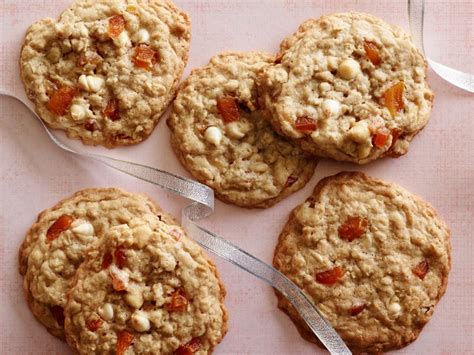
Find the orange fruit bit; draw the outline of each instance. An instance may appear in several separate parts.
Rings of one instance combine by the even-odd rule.
[[[76,89],[69,87],[62,87],[52,93],[47,105],[48,110],[55,114],[59,116],[65,115],[71,105],[73,99],[76,94]]]
[[[222,117],[225,123],[227,123],[240,120],[240,115],[237,101],[234,98],[230,97],[224,97],[217,100],[217,106],[218,110]]]
[[[358,238],[366,231],[368,224],[367,219],[359,217],[349,217],[338,229],[339,236],[343,239],[348,241],[352,241],[357,238]]]
[[[412,269],[413,274],[414,274],[418,277],[423,280],[429,270],[429,265],[427,260],[425,259],[417,265]]]
[[[104,255],[102,263],[102,267],[103,269],[107,269],[111,264],[113,260],[112,254],[109,252],[108,252]]]
[[[143,68],[147,70],[152,69],[153,65],[158,61],[159,57],[158,53],[153,50],[149,45],[145,44],[140,44],[135,47],[135,52],[132,58],[132,61],[136,67]]]
[[[289,187],[293,185],[298,179],[299,178],[291,175],[290,175],[287,180],[285,186],[285,187]]]
[[[127,262],[127,258],[124,250],[122,247],[118,247],[114,252],[115,262],[118,267],[121,268],[125,266]]]
[[[59,325],[62,327],[64,326],[64,311],[62,307],[58,306],[54,306],[50,308],[50,310],[53,316]]]
[[[386,129],[380,129],[382,130],[378,130],[373,137],[373,143],[375,147],[380,148],[384,147],[390,135],[390,131],[389,131]]]
[[[93,332],[94,332],[101,327],[102,323],[103,323],[102,319],[98,318],[99,319],[91,319],[87,320],[86,325],[89,330]]]
[[[166,309],[170,312],[181,312],[187,310],[188,300],[185,295],[183,290],[179,289],[173,293],[171,297],[171,301],[166,305]]]
[[[317,273],[315,277],[316,281],[319,283],[327,285],[332,285],[336,283],[343,276],[344,272],[344,270],[340,267],[338,266],[334,268],[326,271]]]
[[[46,235],[47,241],[52,241],[59,237],[59,235],[63,232],[68,229],[74,220],[72,216],[66,215],[62,215],[50,226],[48,230]]]
[[[403,96],[404,88],[404,84],[402,80],[385,91],[384,96],[385,101],[385,105],[389,110],[392,117],[395,117],[399,111],[401,111],[404,107]]]
[[[107,117],[113,121],[115,121],[119,119],[120,118],[119,115],[118,100],[116,99],[110,99],[107,104],[106,108],[103,110],[103,114]]]
[[[295,123],[295,127],[297,131],[304,132],[312,132],[316,130],[317,128],[316,120],[307,116],[300,116],[302,117],[298,117]]]
[[[198,351],[201,347],[202,346],[201,342],[199,338],[195,338],[191,340],[191,341],[184,345],[182,345],[175,351],[175,355],[192,355]]]
[[[121,15],[117,15],[112,17],[109,19],[108,27],[108,31],[109,35],[111,38],[115,38],[119,36],[121,34],[125,27],[125,20],[123,16]]]
[[[350,314],[351,316],[355,316],[362,312],[366,307],[366,304],[358,304],[353,306],[352,306],[350,310]]]
[[[375,43],[371,41],[364,41],[364,48],[367,56],[372,63],[376,66],[380,64],[381,63],[381,59],[379,53],[379,51]]]
[[[129,346],[133,343],[134,339],[134,338],[133,334],[132,334],[126,330],[122,330],[118,333],[117,338],[116,351],[116,355],[123,355]]]

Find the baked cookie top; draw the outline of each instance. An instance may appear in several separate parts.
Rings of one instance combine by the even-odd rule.
[[[227,314],[223,303],[225,292],[213,263],[208,260],[198,245],[187,237],[183,231],[162,223],[152,229],[144,220],[140,223],[118,226],[109,230],[101,241],[99,248],[89,251],[85,261],[77,271],[75,283],[70,292],[65,312],[65,327],[67,342],[80,354],[98,353],[103,354],[210,354],[227,332]]]
[[[371,15],[359,13],[339,13],[304,22],[296,33],[283,41],[277,61],[264,69],[258,81],[262,104],[269,113],[268,119],[281,134],[298,140],[305,151],[320,156],[363,164],[386,155],[398,156],[406,153],[411,140],[428,122],[434,96],[426,80],[427,65],[423,56],[412,42],[410,36],[397,27],[390,25]]]
[[[83,190],[60,202],[52,208],[44,211],[39,215],[36,223],[30,228],[20,249],[19,257],[20,273],[24,276],[23,285],[30,308],[37,319],[55,336],[64,337],[63,326],[64,320],[63,311],[66,301],[66,295],[77,268],[84,261],[84,254],[86,249],[93,246],[99,235],[112,226],[133,222],[134,218],[147,219],[151,225],[158,223],[160,219],[169,224],[175,223],[172,218],[163,213],[158,206],[146,197],[138,194],[131,194],[115,188],[100,188]]]
[[[436,305],[446,290],[451,258],[449,232],[448,228],[429,204],[398,186],[358,173],[345,172],[321,180],[317,185],[312,196],[299,206],[295,208],[281,234],[274,255],[274,265],[299,286],[314,303],[354,352],[379,352],[402,347],[415,340],[423,327],[430,319]],[[312,333],[286,299],[279,295],[279,307],[290,315],[305,339],[317,342]]]
[[[262,119],[262,114],[258,106],[255,80],[257,73],[275,59],[267,54],[252,52],[247,53],[226,53],[213,57],[207,66],[193,70],[191,74],[180,87],[168,124],[171,131],[171,144],[181,162],[195,178],[213,188],[218,198],[224,201],[245,207],[269,207],[295,191],[303,187],[312,176],[316,163],[313,159],[307,157],[298,146],[273,132],[271,125]]]
[[[65,130],[69,137],[81,139],[85,144],[102,145],[111,148],[117,146],[134,144],[140,142],[149,136],[175,94],[177,83],[187,62],[191,36],[189,16],[167,0],[77,0],[56,20],[47,18],[37,22],[28,29],[21,54],[20,62],[21,74],[28,98],[34,102],[38,115],[52,128]]]

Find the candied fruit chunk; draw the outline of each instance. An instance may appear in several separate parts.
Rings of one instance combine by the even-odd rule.
[[[66,215],[62,215],[50,226],[48,230],[46,235],[47,241],[52,241],[59,237],[60,234],[68,229],[74,220],[72,216]]]
[[[349,217],[338,229],[338,233],[340,237],[345,240],[352,241],[357,238],[358,238],[366,231],[368,224],[367,219],[359,217]]]
[[[119,115],[118,100],[116,99],[110,99],[107,104],[106,108],[103,110],[103,114],[107,117],[113,121],[115,121],[119,119],[120,118]]]
[[[385,101],[385,105],[388,109],[392,117],[395,117],[404,107],[403,96],[404,88],[404,84],[402,80],[385,91],[384,96]]]
[[[340,267],[338,266],[334,268],[329,270],[317,273],[315,276],[316,281],[319,283],[327,285],[332,285],[339,281],[339,279],[343,276],[344,272],[344,270]]]
[[[65,115],[70,107],[73,100],[76,94],[76,88],[67,87],[63,86],[57,90],[52,93],[48,102],[47,105],[48,110],[57,115],[61,116]]]
[[[145,44],[140,44],[135,47],[135,51],[132,60],[135,66],[141,68],[148,70],[152,69],[159,59],[158,52],[155,52],[149,45]]]
[[[117,338],[116,351],[116,355],[123,355],[126,351],[129,346],[133,343],[134,339],[134,338],[133,334],[132,334],[126,330],[122,330],[118,333]]]
[[[422,280],[424,279],[429,270],[429,265],[427,260],[425,259],[415,266],[412,270],[413,274],[414,274]]]
[[[316,120],[307,116],[300,116],[302,117],[298,117],[295,123],[295,127],[297,131],[304,132],[312,132],[316,130],[317,128]]]
[[[202,346],[201,342],[199,338],[195,338],[191,340],[191,341],[184,345],[182,345],[175,351],[175,355],[192,355],[198,351],[201,347]]]
[[[108,24],[108,31],[109,35],[111,38],[115,38],[119,36],[123,31],[125,28],[125,18],[121,15],[117,15],[110,18]]]
[[[115,250],[114,254],[115,260],[116,265],[120,268],[122,268],[126,265],[127,261],[127,259],[124,248],[123,247],[119,247]]]
[[[380,129],[382,130],[378,130],[373,137],[373,143],[375,147],[380,148],[384,147],[387,142],[391,132],[386,129]]]
[[[364,41],[364,48],[367,56],[372,63],[376,66],[380,64],[381,63],[381,59],[378,48],[374,42],[365,40],[367,41]]]
[[[350,314],[351,316],[355,316],[362,312],[366,307],[366,304],[358,304],[353,306],[352,306],[350,310]]]
[[[87,320],[86,325],[89,330],[93,332],[94,332],[101,327],[102,323],[103,323],[102,319],[98,318],[99,319],[91,319]]]
[[[224,97],[217,100],[217,108],[225,123],[227,123],[235,121],[239,121],[240,119],[239,107],[237,102],[234,98],[230,97]]]
[[[173,293],[171,297],[171,301],[166,305],[166,309],[171,312],[182,312],[186,310],[187,309],[188,301],[185,294],[183,290],[179,289]]]

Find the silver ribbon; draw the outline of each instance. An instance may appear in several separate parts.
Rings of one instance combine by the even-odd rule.
[[[457,87],[472,93],[474,93],[474,75],[462,72],[439,63],[427,57],[427,60],[432,69],[442,78],[446,81]],[[425,53],[423,38],[425,4],[425,0],[408,0],[408,12],[410,29],[412,34],[412,37],[416,45]]]
[[[212,214],[214,207],[214,191],[207,186],[192,180],[152,167],[101,155],[82,152],[77,151],[58,139],[26,102],[16,96],[0,91],[0,96],[7,96],[17,100],[30,110],[40,122],[51,140],[60,148],[68,152],[97,161],[116,170],[158,186],[188,199],[194,202],[182,209],[182,225],[194,239],[198,243],[204,248],[264,281],[276,289],[288,299],[318,338],[332,354],[349,355],[350,351],[337,333],[324,318],[319,311],[301,290],[290,280],[276,269],[241,249],[235,245],[200,226],[196,222]]]

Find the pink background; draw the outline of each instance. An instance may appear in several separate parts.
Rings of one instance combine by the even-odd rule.
[[[270,263],[277,236],[291,209],[307,197],[319,179],[343,170],[359,170],[400,184],[433,204],[450,225],[452,231],[453,263],[447,293],[438,306],[432,319],[415,343],[398,352],[402,354],[473,354],[473,269],[474,165],[472,146],[474,126],[474,96],[448,85],[431,72],[429,80],[436,95],[434,111],[429,125],[415,140],[408,155],[397,160],[387,159],[362,167],[329,161],[321,161],[314,177],[303,190],[268,210],[245,210],[218,202],[215,214],[205,222],[210,229]],[[13,100],[0,98],[0,263],[0,354],[61,354],[70,352],[65,344],[49,335],[34,319],[28,310],[21,291],[21,280],[17,270],[17,251],[25,233],[40,211],[82,188],[102,186],[118,186],[129,190],[148,193],[167,210],[178,216],[186,201],[147,184],[61,151],[49,141],[40,125],[26,110]],[[406,1],[316,1],[302,0],[204,1],[176,0],[178,5],[190,13],[193,23],[193,40],[186,76],[191,68],[205,64],[212,55],[224,50],[263,50],[275,52],[281,39],[294,31],[303,20],[335,11],[355,10],[369,12],[407,29]],[[216,260],[228,291],[227,304],[230,314],[229,333],[217,349],[216,354],[299,354],[322,353],[318,348],[301,339],[289,319],[275,307],[276,301],[271,288],[226,262]],[[427,5],[426,43],[431,58],[464,71],[474,71],[474,6],[472,1],[432,0]],[[0,88],[23,96],[23,92],[18,73],[18,59],[22,36],[30,23],[44,17],[55,17],[68,6],[70,0],[52,1],[0,0]],[[145,142],[137,146],[109,151],[99,148],[95,150],[188,176],[171,151],[168,141],[168,130],[163,118],[152,136]]]

